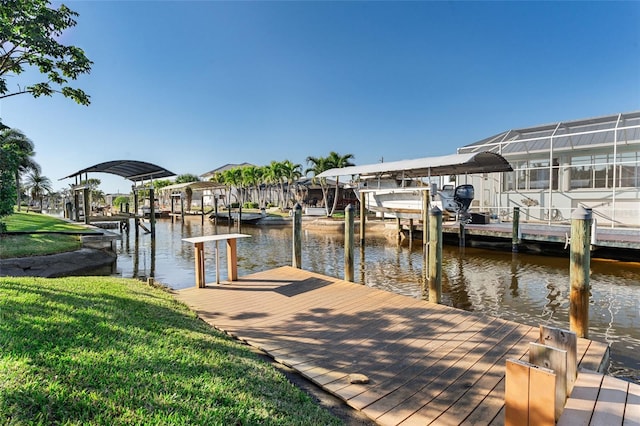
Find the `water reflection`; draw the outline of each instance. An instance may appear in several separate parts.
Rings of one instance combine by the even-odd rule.
[[[452,246],[444,246],[443,251],[443,303],[461,309],[480,312],[534,326],[541,324],[568,328],[569,290],[569,258],[545,257]],[[610,343],[612,348],[612,374],[640,382],[640,264],[592,260],[590,319],[590,335],[593,339]],[[203,225],[199,218],[188,218],[184,221],[157,220],[156,245],[152,246],[150,235],[143,232],[124,234],[118,244],[117,274],[127,277],[154,277],[156,281],[177,289],[195,286],[193,244],[183,243],[182,238],[219,233],[239,232],[237,228],[224,225],[215,226],[207,220]],[[404,245],[368,233],[364,249],[356,240],[355,260],[356,282],[416,298],[425,298],[425,267],[421,242],[415,240],[412,246]],[[239,230],[252,237],[237,240],[239,276],[290,264],[292,257],[292,233],[289,227],[246,227]],[[344,278],[344,236],[342,232],[313,232],[305,230],[303,223],[302,268],[338,278]],[[215,282],[216,256],[214,243],[205,246],[206,278],[208,282]],[[220,277],[227,277],[226,261],[219,261]],[[221,243],[219,256],[224,260],[226,245]]]

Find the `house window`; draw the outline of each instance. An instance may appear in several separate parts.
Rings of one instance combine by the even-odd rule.
[[[571,158],[570,189],[591,188],[592,186],[593,171],[591,161],[591,156],[578,156]]]
[[[636,152],[627,152],[619,155],[618,164],[618,173],[617,175],[619,187],[640,187],[640,153]]]
[[[530,164],[530,180],[528,189],[534,190],[537,189],[548,189],[549,187],[550,176],[549,169],[549,161],[532,161]]]

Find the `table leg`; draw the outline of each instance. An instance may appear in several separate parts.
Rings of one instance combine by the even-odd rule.
[[[205,275],[204,260],[205,262],[204,253],[204,243],[200,242],[195,244],[195,276],[196,286],[199,288],[205,288]]]
[[[229,281],[237,281],[238,276],[237,269],[237,257],[236,238],[227,239],[227,259],[228,277]]]

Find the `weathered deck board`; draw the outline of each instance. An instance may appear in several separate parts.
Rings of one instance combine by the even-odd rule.
[[[208,323],[266,352],[275,359],[289,366],[380,424],[500,424],[503,418],[505,362],[507,358],[525,358],[530,343],[538,338],[538,328],[438,305],[290,267],[283,267],[243,277],[232,283],[176,291],[176,298],[183,301]],[[606,346],[579,338],[578,359],[593,368],[606,356]],[[371,381],[366,384],[351,384],[349,374],[364,373]]]

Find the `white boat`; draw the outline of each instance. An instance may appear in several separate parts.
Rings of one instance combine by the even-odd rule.
[[[426,198],[429,209],[435,206],[460,218],[468,218],[468,211],[474,196],[474,189],[472,185],[465,184],[454,187],[454,185],[444,185],[439,191],[435,184],[429,184],[432,177],[466,174],[511,171],[511,166],[502,156],[489,152],[462,154],[417,159],[331,169],[319,174],[319,178],[347,176],[350,180],[349,186],[353,188],[359,200],[368,210],[380,213],[387,217],[395,217],[407,219],[421,219]]]

